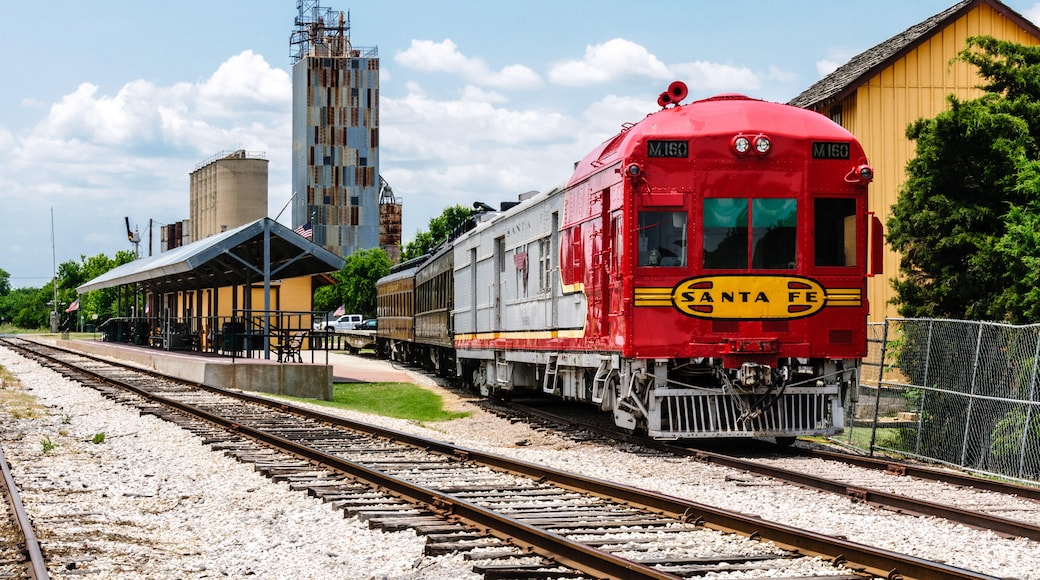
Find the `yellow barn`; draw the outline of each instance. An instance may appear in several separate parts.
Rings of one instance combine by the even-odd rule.
[[[982,95],[977,86],[982,83],[975,68],[963,62],[951,62],[966,46],[966,40],[973,36],[985,36],[1025,45],[1040,45],[1040,28],[998,0],[963,0],[953,6],[858,55],[793,99],[790,104],[816,111],[829,117],[858,137],[876,171],[868,203],[884,224],[905,180],[905,166],[915,154],[915,144],[905,137],[907,127],[917,119],[934,117],[948,108],[947,96],[952,94],[961,99],[970,99]],[[887,316],[897,316],[896,306],[889,303],[896,296],[888,280],[899,275],[899,255],[890,249],[885,254],[883,276],[872,279],[868,286],[872,321],[881,321]]]

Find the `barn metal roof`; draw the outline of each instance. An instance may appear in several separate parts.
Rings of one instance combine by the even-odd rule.
[[[1040,36],[1040,28],[998,0],[962,0],[949,8],[919,23],[859,54],[843,65],[811,86],[793,99],[788,104],[804,108],[810,108],[841,100],[893,62],[909,52],[972,9],[983,4],[988,5],[1027,31]]]
[[[78,287],[77,293],[124,285],[138,284],[157,293],[201,289],[264,282],[266,271],[271,279],[282,279],[324,273],[342,269],[344,260],[270,218],[264,218],[239,227],[157,255],[122,265]],[[269,247],[269,267],[265,268],[265,244]]]

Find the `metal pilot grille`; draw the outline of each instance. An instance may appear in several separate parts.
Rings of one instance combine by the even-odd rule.
[[[656,395],[650,413],[649,435],[663,438],[692,438],[738,436],[789,436],[832,433],[834,429],[829,419],[829,410],[837,395],[833,393],[785,393],[775,405],[762,411],[756,417],[740,420],[744,405],[739,404],[735,396],[675,389],[668,389]],[[750,398],[743,397],[744,404],[750,405]]]

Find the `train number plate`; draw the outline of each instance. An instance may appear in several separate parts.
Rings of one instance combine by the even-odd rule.
[[[812,158],[817,159],[850,159],[850,142],[812,142]]]
[[[687,158],[689,149],[687,140],[648,140],[648,157],[671,158]]]

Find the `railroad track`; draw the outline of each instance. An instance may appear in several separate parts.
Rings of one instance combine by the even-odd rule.
[[[368,520],[373,526],[395,529],[407,527],[428,535],[428,552],[467,551],[487,577],[580,576],[626,578],[676,578],[720,570],[756,569],[803,570],[808,555],[844,564],[848,574],[831,578],[895,577],[914,578],[991,578],[983,575],[757,519],[668,496],[621,486],[285,405],[268,399],[181,382],[70,352],[13,340],[4,344],[112,397],[173,421],[203,436],[211,446],[255,464],[258,470]],[[724,546],[722,555],[704,558],[705,545]]]
[[[31,521],[22,503],[19,492],[2,449],[0,447],[0,470],[2,474],[0,481],[0,492],[4,496],[3,509],[6,516],[0,520],[0,577],[7,578],[23,577],[35,580],[46,580],[50,578],[40,545],[35,535]]]
[[[1040,541],[1040,488],[980,478],[952,470],[938,469],[896,460],[871,458],[808,448],[773,449],[771,453],[758,452],[749,458],[737,453],[714,452],[703,449],[686,447],[620,432],[595,420],[556,413],[521,403],[499,403],[485,404],[485,409],[504,417],[518,418],[540,424],[539,428],[547,430],[565,428],[579,440],[595,438],[638,445],[662,453],[683,456],[808,488],[845,496],[851,500],[905,513],[942,518],[954,522],[995,532],[1005,537],[1018,537]],[[947,505],[933,500],[947,496],[952,489],[958,490],[959,505]],[[751,448],[760,450],[765,447],[748,444]],[[935,482],[935,486],[920,483]]]

